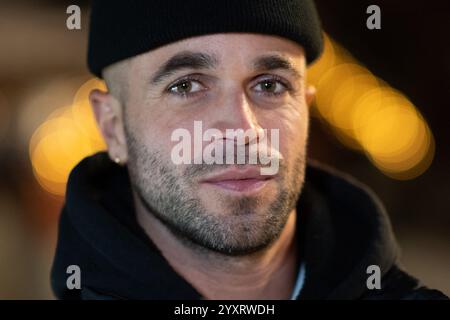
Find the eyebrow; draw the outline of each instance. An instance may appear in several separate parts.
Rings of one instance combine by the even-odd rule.
[[[274,54],[266,55],[257,58],[254,62],[252,67],[256,70],[263,70],[268,71],[280,69],[285,70],[289,72],[296,77],[302,78],[302,74],[297,70],[289,60],[284,57],[280,55]]]
[[[169,76],[180,70],[185,69],[211,69],[217,66],[219,60],[214,56],[209,54],[198,52],[187,51],[183,51],[174,55],[169,59],[159,68],[151,79],[151,83],[155,85],[159,83]]]

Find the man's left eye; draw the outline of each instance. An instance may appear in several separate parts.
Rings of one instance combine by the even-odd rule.
[[[274,95],[278,95],[283,93],[287,90],[287,86],[285,84],[278,80],[270,79],[268,79],[261,81],[253,87],[256,92],[260,92],[265,94]]]

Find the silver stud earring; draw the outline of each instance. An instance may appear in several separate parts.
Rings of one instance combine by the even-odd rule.
[[[119,157],[115,157],[114,160],[115,163],[119,165],[121,164],[121,161]]]

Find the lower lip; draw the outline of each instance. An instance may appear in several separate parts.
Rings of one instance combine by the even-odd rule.
[[[230,191],[241,192],[245,192],[256,191],[260,189],[265,186],[270,179],[265,180],[255,179],[244,179],[240,180],[226,180],[206,182],[205,183],[219,187]]]

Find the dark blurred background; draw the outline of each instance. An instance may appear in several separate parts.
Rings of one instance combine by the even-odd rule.
[[[425,284],[450,294],[450,174],[449,167],[450,87],[450,2],[430,0],[425,2],[397,1],[321,1],[316,1],[328,42],[332,48],[314,68],[311,78],[318,88],[318,100],[312,115],[310,156],[351,174],[372,188],[382,200],[391,218],[402,252],[402,261],[406,270],[423,280]],[[83,157],[104,147],[93,122],[87,101],[87,91],[103,85],[89,74],[85,64],[88,17],[88,1],[20,1],[0,2],[0,299],[52,299],[49,280],[49,272],[55,248],[58,216],[64,197],[64,183],[70,168]],[[377,158],[374,147],[357,146],[334,127],[335,123],[321,110],[321,101],[331,101],[339,92],[337,83],[330,86],[327,77],[335,80],[346,73],[326,73],[327,60],[330,68],[343,63],[356,64],[362,68],[358,74],[369,75],[381,83],[384,90],[396,90],[396,99],[408,108],[402,115],[420,115],[402,119],[419,119],[427,142],[423,162],[404,174],[394,172],[380,161],[392,158]],[[81,30],[68,30],[66,26],[66,7],[77,3],[81,8]],[[381,30],[369,30],[366,26],[366,8],[373,3],[381,7]],[[400,123],[392,139],[407,135],[407,124]],[[357,85],[355,91],[346,101],[360,98]],[[384,141],[395,143],[388,136]]]

